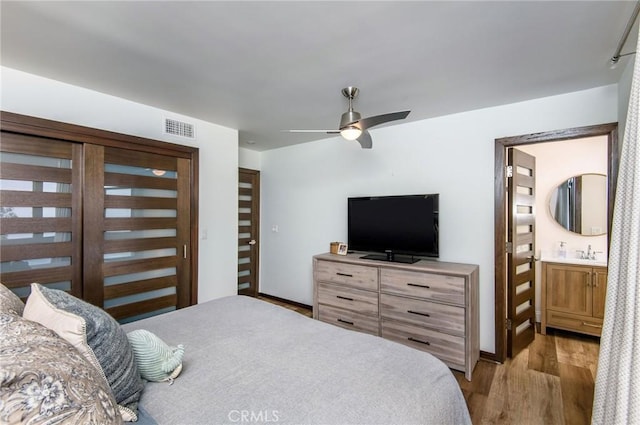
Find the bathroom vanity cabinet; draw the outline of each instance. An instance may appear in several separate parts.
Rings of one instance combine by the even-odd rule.
[[[541,302],[542,312],[541,333],[546,334],[547,327],[562,329],[597,336],[601,335],[604,312],[607,281],[607,267],[577,264],[558,263],[542,261],[542,270]]]

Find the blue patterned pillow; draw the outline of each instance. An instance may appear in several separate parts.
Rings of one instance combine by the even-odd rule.
[[[137,369],[133,352],[130,346],[125,332],[109,314],[97,307],[78,299],[63,291],[52,289],[33,283],[31,289],[31,294],[28,299],[22,317],[38,322],[55,331],[72,344],[103,374],[111,389],[125,421],[137,421],[137,406],[144,384]]]

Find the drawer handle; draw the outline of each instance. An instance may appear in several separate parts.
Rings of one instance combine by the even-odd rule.
[[[430,289],[430,286],[426,285],[423,285],[411,283],[407,283],[408,286],[418,287],[428,289]]]
[[[352,274],[348,274],[344,273],[336,272],[336,275],[340,276],[349,277],[353,277],[353,275]]]
[[[352,298],[341,296],[337,295],[336,297],[339,299],[347,300],[348,301],[354,301],[354,299]]]
[[[428,317],[430,317],[430,314],[426,313],[418,312],[410,310],[409,310],[406,312],[413,314]]]
[[[602,327],[602,325],[597,325],[588,323],[583,321],[582,324],[583,326],[587,326],[601,329]]]
[[[423,341],[412,337],[409,337],[408,340],[414,342],[415,342],[430,346],[429,345],[431,344],[427,341]]]
[[[354,325],[354,322],[344,320],[340,318],[338,318],[337,321],[343,323],[350,325]]]

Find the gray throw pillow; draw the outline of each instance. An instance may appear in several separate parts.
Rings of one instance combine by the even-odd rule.
[[[75,346],[105,377],[119,406],[123,419],[127,421],[137,421],[137,407],[144,385],[137,368],[134,355],[124,331],[113,317],[101,309],[60,290],[50,289],[38,284],[33,283],[23,314],[26,319],[36,321],[53,330]]]

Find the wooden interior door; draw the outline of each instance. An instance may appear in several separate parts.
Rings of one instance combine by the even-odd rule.
[[[121,321],[128,321],[197,303],[198,221],[198,149],[190,147],[0,111],[2,129],[0,154],[0,281],[24,299],[30,294],[29,283],[35,282],[66,291],[106,310]]]
[[[258,292],[258,283],[259,241],[260,176],[259,171],[239,168],[239,188],[238,209],[239,213],[238,222],[239,226],[238,231],[238,294],[242,295],[257,296]]]
[[[49,287],[67,291],[78,297],[83,296],[82,275],[82,191],[72,189],[82,185],[82,147],[76,144],[48,138],[12,133],[3,131],[0,147],[0,281],[23,299],[30,294],[30,282],[37,282]]]
[[[85,282],[101,282],[86,288],[94,295],[85,294],[85,298],[102,307],[119,321],[135,320],[190,305],[191,292],[190,258],[190,159],[100,146],[87,146],[85,156],[89,175],[85,182],[85,192],[92,194],[92,199],[85,207]]]
[[[507,355],[512,358],[521,350],[526,347],[534,340],[535,334],[535,157],[511,147],[508,152],[507,175],[508,212],[507,239]]]

